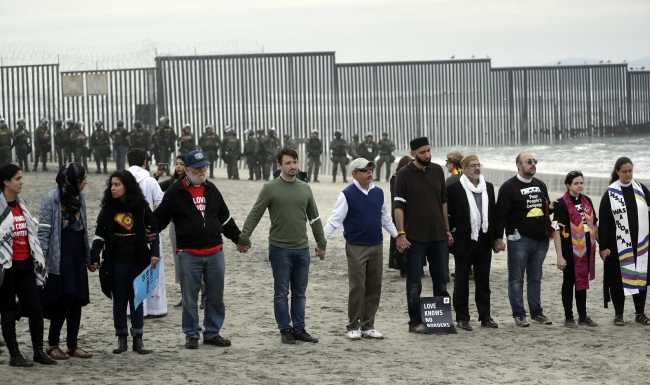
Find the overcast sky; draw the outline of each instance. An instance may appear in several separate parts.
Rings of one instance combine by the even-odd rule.
[[[122,46],[147,39],[159,43],[185,43],[189,45],[215,41],[251,41],[263,46],[265,52],[298,52],[335,51],[338,63],[384,61],[441,60],[451,58],[490,57],[494,66],[540,65],[564,58],[575,57],[618,62],[634,60],[650,56],[650,0],[511,0],[313,0],[217,0],[209,1],[187,0],[118,0],[96,1],[92,0],[32,1],[0,0],[0,44],[80,46],[94,47],[101,45]]]

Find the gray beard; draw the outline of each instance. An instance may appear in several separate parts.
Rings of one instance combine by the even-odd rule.
[[[480,177],[481,174],[466,173],[463,175],[465,175],[469,178],[477,180],[481,178]]]
[[[185,174],[192,185],[200,185],[202,182],[203,184],[204,178],[199,177],[198,175],[194,176],[189,173]]]

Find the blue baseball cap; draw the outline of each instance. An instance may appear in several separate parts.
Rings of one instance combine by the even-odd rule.
[[[204,153],[200,150],[195,150],[188,153],[185,157],[185,166],[187,167],[198,168],[212,164],[205,158]]]

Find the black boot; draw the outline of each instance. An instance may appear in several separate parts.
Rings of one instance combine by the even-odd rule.
[[[16,339],[15,316],[15,312],[2,312],[0,316],[1,318],[1,325],[2,333],[10,355],[10,366],[21,367],[32,367],[33,364],[25,360],[18,348],[18,343]]]
[[[127,343],[127,335],[125,334],[121,334],[119,335],[118,336],[118,342],[116,347],[113,351],[114,354],[120,354],[123,352],[127,351],[128,348]]]
[[[140,354],[149,354],[150,352],[151,351],[145,349],[142,340],[142,334],[138,334],[138,335],[133,336],[133,351],[137,351]]]
[[[49,357],[43,350],[44,326],[43,318],[42,313],[38,315],[30,316],[29,319],[29,328],[32,342],[33,352],[33,359],[34,361],[44,365],[57,365],[58,363]]]

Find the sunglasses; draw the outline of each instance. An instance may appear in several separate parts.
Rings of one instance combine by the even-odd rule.
[[[539,162],[536,159],[529,159],[524,162],[519,162],[521,163],[525,163],[530,164],[528,165],[535,164],[535,165]]]
[[[365,173],[366,172],[375,170],[373,166],[368,166],[370,167],[367,167],[356,169],[356,171],[363,172]]]

